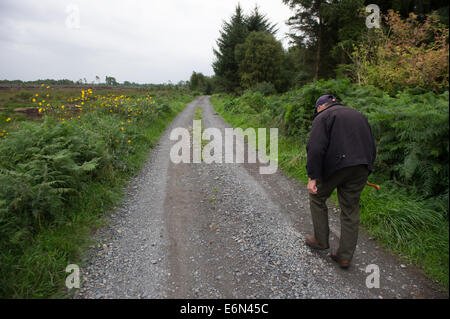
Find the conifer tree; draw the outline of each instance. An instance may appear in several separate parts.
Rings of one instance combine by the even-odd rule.
[[[214,53],[217,59],[213,63],[213,68],[217,79],[218,85],[222,87],[225,91],[230,92],[236,91],[239,87],[240,83],[240,77],[238,73],[238,62],[235,58],[235,49],[237,45],[244,42],[248,33],[247,27],[245,23],[245,17],[239,4],[238,4],[232,17],[229,22],[224,21],[223,28],[220,32],[220,37],[216,42],[218,49],[214,49]]]
[[[262,31],[275,35],[278,29],[276,29],[276,24],[271,24],[266,16],[266,15],[260,13],[259,10],[258,6],[255,6],[252,13],[245,19],[245,23],[249,32],[257,31]]]

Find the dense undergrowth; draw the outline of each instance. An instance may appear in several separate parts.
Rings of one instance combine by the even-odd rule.
[[[248,91],[239,97],[229,95],[217,94],[211,98],[216,110],[234,127],[278,127],[280,131],[279,144],[279,165],[287,174],[306,182],[307,178],[305,169],[306,157],[305,145],[311,127],[315,102],[318,96],[325,94],[334,94],[344,104],[358,110],[367,116],[371,125],[377,146],[377,156],[374,173],[369,177],[370,181],[381,185],[381,193],[375,193],[373,189],[366,187],[361,196],[361,222],[385,247],[411,262],[423,268],[425,274],[437,281],[448,292],[449,261],[448,196],[448,167],[449,142],[448,138],[449,126],[448,91],[442,94],[436,94],[420,89],[409,89],[391,96],[374,87],[353,85],[348,80],[330,80],[315,82],[281,95],[273,95],[265,96],[259,92]]]
[[[129,97],[122,95],[95,95],[90,91],[82,91],[82,98],[71,98],[73,106],[69,109],[67,105],[54,104],[38,111],[47,114],[42,119],[15,123],[0,142],[0,298],[27,298],[63,296],[66,290],[64,283],[66,265],[74,263],[80,266],[83,249],[88,245],[91,231],[102,224],[104,214],[120,202],[124,185],[136,173],[147,158],[147,154],[167,125],[192,97],[187,94],[173,94],[167,97],[153,98],[145,94]]]

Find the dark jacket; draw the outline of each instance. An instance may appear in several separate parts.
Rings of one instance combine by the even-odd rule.
[[[376,156],[376,148],[372,132],[367,119],[363,114],[351,108],[336,103],[330,106],[326,109],[316,114],[312,126],[306,149],[307,149],[307,163],[306,167],[308,175],[311,179],[325,180],[337,170],[346,167],[366,164],[371,173]]]

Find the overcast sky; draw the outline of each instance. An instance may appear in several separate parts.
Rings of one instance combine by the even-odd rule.
[[[176,83],[181,80],[188,80],[193,70],[208,75],[213,75],[211,64],[214,59],[213,50],[224,20],[228,21],[234,11],[238,1],[218,0],[77,0],[69,1],[53,0],[0,0],[0,79],[36,80],[49,78],[77,80],[84,77],[91,83],[97,74],[103,81],[106,75],[115,77],[119,82],[128,81],[142,83],[165,83],[169,81]],[[290,9],[279,0],[238,0],[247,15],[257,4],[261,12],[267,15],[271,22],[277,23],[279,30],[276,36],[286,45],[285,33],[289,31],[285,21],[292,15]]]

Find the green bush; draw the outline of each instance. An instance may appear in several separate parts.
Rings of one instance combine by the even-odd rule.
[[[361,196],[361,222],[368,228],[370,233],[389,249],[407,257],[410,261],[423,267],[425,273],[439,282],[448,290],[448,217],[449,168],[448,164],[449,148],[449,93],[436,94],[420,88],[406,89],[393,97],[373,86],[360,86],[351,84],[348,80],[329,80],[310,83],[298,90],[289,91],[284,94],[265,97],[265,106],[262,112],[248,113],[233,112],[252,100],[251,96],[236,98],[228,96],[213,96],[212,100],[217,110],[231,125],[245,128],[253,126],[264,127],[279,127],[281,135],[279,139],[279,165],[285,173],[306,182],[306,153],[305,146],[311,127],[316,99],[322,94],[333,94],[344,104],[365,114],[370,122],[377,145],[377,157],[374,171],[369,180],[381,185],[381,192],[375,194],[372,188],[366,187]]]
[[[175,96],[155,101],[123,98],[116,106],[102,105],[100,100],[86,106],[84,111],[75,116],[67,110],[67,114],[52,112],[41,121],[26,121],[10,131],[8,136],[0,139],[0,297],[48,297],[58,289],[64,275],[63,269],[71,259],[79,258],[80,245],[87,242],[89,231],[104,212],[117,202],[125,180],[133,174],[147,158],[146,153],[162,132],[166,124],[183,106],[191,96]]]
[[[389,178],[413,186],[419,194],[426,196],[448,193],[448,173],[449,137],[448,124],[449,120],[448,101],[448,92],[441,95],[430,93],[415,95],[407,93],[400,93],[396,98],[390,99],[389,104],[384,107],[366,113],[372,126],[374,134],[377,140],[378,152],[378,168],[389,173]]]
[[[63,122],[48,117],[42,123],[23,123],[21,129],[11,133],[8,138],[1,141],[0,146],[0,202],[0,240],[3,244],[12,238],[16,241],[20,239],[20,234],[34,233],[44,226],[59,220],[62,216],[68,203],[76,199],[82,184],[88,182],[92,179],[100,178],[108,171],[115,168],[123,168],[122,158],[130,151],[126,139],[131,138],[121,134],[118,123],[121,121],[115,116],[111,115],[107,118],[95,118],[90,114],[83,121]]]
[[[348,79],[342,80],[322,80],[310,83],[297,90],[288,92],[282,95],[265,97],[259,92],[246,91],[241,97],[227,99],[224,107],[227,112],[264,114],[270,122],[265,124],[279,127],[283,134],[297,138],[302,143],[306,142],[312,123],[316,98],[324,94],[334,94],[343,104],[356,109],[366,115],[371,125],[377,145],[377,157],[375,170],[380,179],[391,179],[408,186],[411,191],[423,197],[440,196],[445,200],[448,196],[448,177],[449,135],[448,131],[449,111],[448,106],[449,100],[448,91],[442,94],[437,94],[418,88],[404,90],[393,97],[373,86],[360,86],[352,84]],[[267,111],[272,115],[267,116]]]
[[[259,113],[263,111],[266,107],[266,102],[265,98],[262,93],[258,92],[254,92],[247,90],[240,98],[239,100],[241,105],[244,104],[243,107],[246,108],[252,109],[256,112]]]
[[[276,90],[273,84],[269,82],[259,82],[261,83],[257,83],[252,89],[253,92],[258,92],[264,95],[264,96],[268,96],[274,94],[276,94]]]

